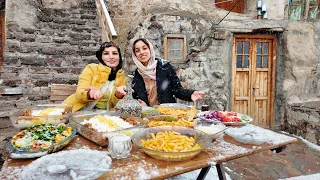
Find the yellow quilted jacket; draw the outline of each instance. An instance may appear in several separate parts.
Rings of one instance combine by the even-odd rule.
[[[100,64],[88,64],[79,76],[78,85],[76,92],[68,97],[68,98],[64,100],[64,104],[73,105],[72,112],[78,111],[89,103],[95,101],[93,100],[88,99],[87,93],[88,91],[84,90],[90,86],[93,86],[100,89],[104,84],[108,78],[110,73],[111,73],[111,68],[105,66],[100,63]],[[121,69],[117,72],[115,81],[114,88],[112,92],[110,100],[108,101],[111,108],[115,106],[119,100],[114,95],[116,87],[125,85],[126,80],[124,71]]]

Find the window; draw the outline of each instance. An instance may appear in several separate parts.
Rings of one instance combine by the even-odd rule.
[[[289,3],[289,18],[292,20],[314,19],[319,19],[320,15],[319,8],[320,4],[320,0],[290,0]]]
[[[166,59],[172,62],[185,62],[186,58],[186,39],[185,35],[177,34],[169,34],[165,36],[164,43],[164,53],[165,59]]]
[[[222,9],[229,11],[234,5],[236,3],[238,4],[236,5],[235,6],[231,11],[232,12],[239,13],[243,14],[244,12],[244,0],[215,0],[216,7]],[[239,1],[238,3],[236,2]]]

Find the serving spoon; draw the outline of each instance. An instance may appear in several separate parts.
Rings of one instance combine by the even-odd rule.
[[[103,172],[110,171],[110,169],[100,169],[86,168],[82,168],[68,167],[65,165],[50,165],[47,167],[47,171],[52,174],[58,174],[63,173],[69,170],[73,170],[86,171],[101,171]]]

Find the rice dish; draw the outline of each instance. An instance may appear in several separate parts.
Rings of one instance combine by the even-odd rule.
[[[116,130],[129,128],[135,126],[125,121],[121,118],[117,116],[110,116],[106,115],[102,116],[103,115],[98,115],[93,117],[88,120],[84,120],[81,124],[95,130],[95,131],[100,132],[109,132],[116,131]]]

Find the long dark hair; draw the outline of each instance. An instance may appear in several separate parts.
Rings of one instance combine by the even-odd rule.
[[[105,48],[112,47],[116,47],[119,55],[119,63],[117,67],[116,66],[115,70],[111,69],[111,72],[108,78],[108,80],[112,81],[113,80],[116,78],[116,75],[118,71],[122,68],[122,64],[123,62],[121,53],[120,48],[115,42],[111,41],[109,42],[105,42],[102,44],[101,45],[98,51],[96,51],[96,57],[98,58],[99,62],[106,66],[107,66],[102,59],[102,54]]]

